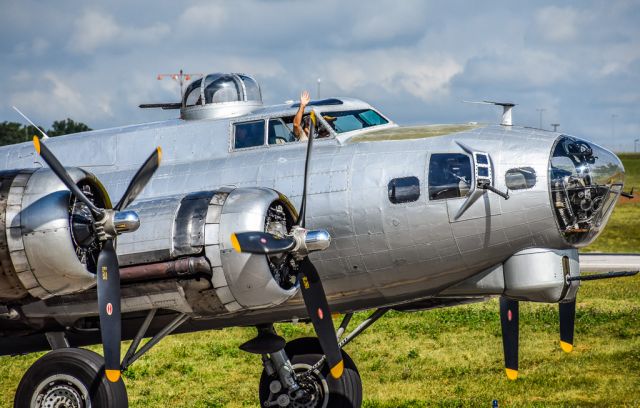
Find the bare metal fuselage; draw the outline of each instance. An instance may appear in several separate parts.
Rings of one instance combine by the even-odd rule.
[[[512,255],[527,248],[571,249],[558,231],[549,190],[549,159],[559,133],[507,126],[473,126],[464,131],[432,137],[428,127],[386,129],[387,137],[369,140],[365,137],[342,137],[316,140],[311,162],[307,227],[328,229],[332,238],[331,248],[311,256],[319,271],[333,311],[342,312],[406,303],[435,296],[462,281],[503,262]],[[306,144],[301,142],[236,150],[232,149],[230,140],[232,121],[223,119],[191,121],[178,120],[74,135],[49,139],[46,144],[66,166],[82,168],[96,175],[105,186],[113,202],[118,200],[138,166],[157,145],[163,148],[163,164],[134,204],[139,207],[162,198],[222,188],[265,187],[282,193],[298,206],[302,188]],[[427,192],[429,156],[436,153],[464,153],[459,143],[491,155],[495,188],[506,190],[504,174],[509,169],[525,165],[534,169],[538,179],[533,187],[511,192],[509,201],[486,191],[459,219],[454,218],[466,197],[431,200]],[[221,327],[292,319],[307,315],[299,295],[268,308],[192,316],[196,320],[207,320],[201,327]],[[121,236],[118,241],[118,257],[135,260],[137,255],[162,251],[172,241],[172,230],[160,228],[142,216],[140,229],[134,233]],[[41,167],[42,163],[29,143],[0,149],[0,162],[4,169]],[[390,202],[388,189],[391,179],[411,176],[419,178],[420,196],[417,201],[400,204]],[[66,307],[70,314],[76,313],[72,307]],[[87,314],[85,307],[77,316]]]

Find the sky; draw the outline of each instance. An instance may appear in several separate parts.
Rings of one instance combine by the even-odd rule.
[[[48,128],[53,121],[69,117],[97,129],[174,118],[178,112],[137,108],[140,103],[179,101],[179,85],[171,79],[157,80],[157,74],[184,71],[190,73],[239,72],[251,74],[260,82],[265,105],[298,98],[302,89],[309,89],[315,98],[320,78],[320,96],[348,96],[364,99],[399,124],[500,122],[500,107],[462,103],[466,100],[492,100],[517,103],[513,115],[515,125],[551,128],[551,123],[560,123],[558,130],[593,141],[616,151],[632,151],[640,133],[640,0],[562,2],[369,0],[365,2],[344,0],[308,1],[271,0],[199,1],[72,1],[0,0],[0,121],[23,121],[10,107],[16,105],[36,122]]]

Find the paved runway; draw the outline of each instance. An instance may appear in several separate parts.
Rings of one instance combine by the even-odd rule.
[[[579,254],[580,266],[581,272],[598,272],[621,271],[635,271],[640,270],[640,254],[615,254],[593,253]]]

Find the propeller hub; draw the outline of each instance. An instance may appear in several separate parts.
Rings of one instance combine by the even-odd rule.
[[[128,210],[126,211],[120,211],[115,213],[113,217],[113,222],[115,230],[118,234],[129,232],[134,232],[139,228],[140,224],[140,219],[138,215],[135,211]]]

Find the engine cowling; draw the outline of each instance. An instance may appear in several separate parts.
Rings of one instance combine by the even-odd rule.
[[[84,291],[95,284],[95,275],[89,271],[95,268],[95,250],[100,250],[97,242],[92,250],[90,242],[83,251],[76,241],[78,230],[74,231],[73,223],[81,218],[81,206],[76,203],[68,190],[55,174],[48,169],[43,168],[4,172],[2,176],[2,191],[6,191],[6,200],[1,200],[2,213],[6,234],[6,247],[0,248],[3,259],[9,261],[2,263],[4,277],[0,285],[5,289],[0,291],[0,300],[13,301],[30,295],[42,299]],[[74,180],[92,199],[101,204],[110,205],[106,191],[94,176],[78,168],[73,168],[68,171]]]
[[[220,254],[224,278],[228,286],[228,292],[224,287],[216,289],[218,295],[224,303],[232,298],[240,307],[252,309],[262,308],[280,304],[292,297],[298,290],[289,255],[277,255],[269,256],[238,253],[232,248],[231,236],[234,232],[264,230],[274,233],[286,233],[293,222],[295,210],[284,196],[271,189],[260,188],[234,189],[226,199],[220,215],[219,236]],[[221,281],[220,271],[214,271],[213,281],[215,287]],[[233,302],[227,309],[237,307]],[[205,230],[205,241],[207,235]]]

